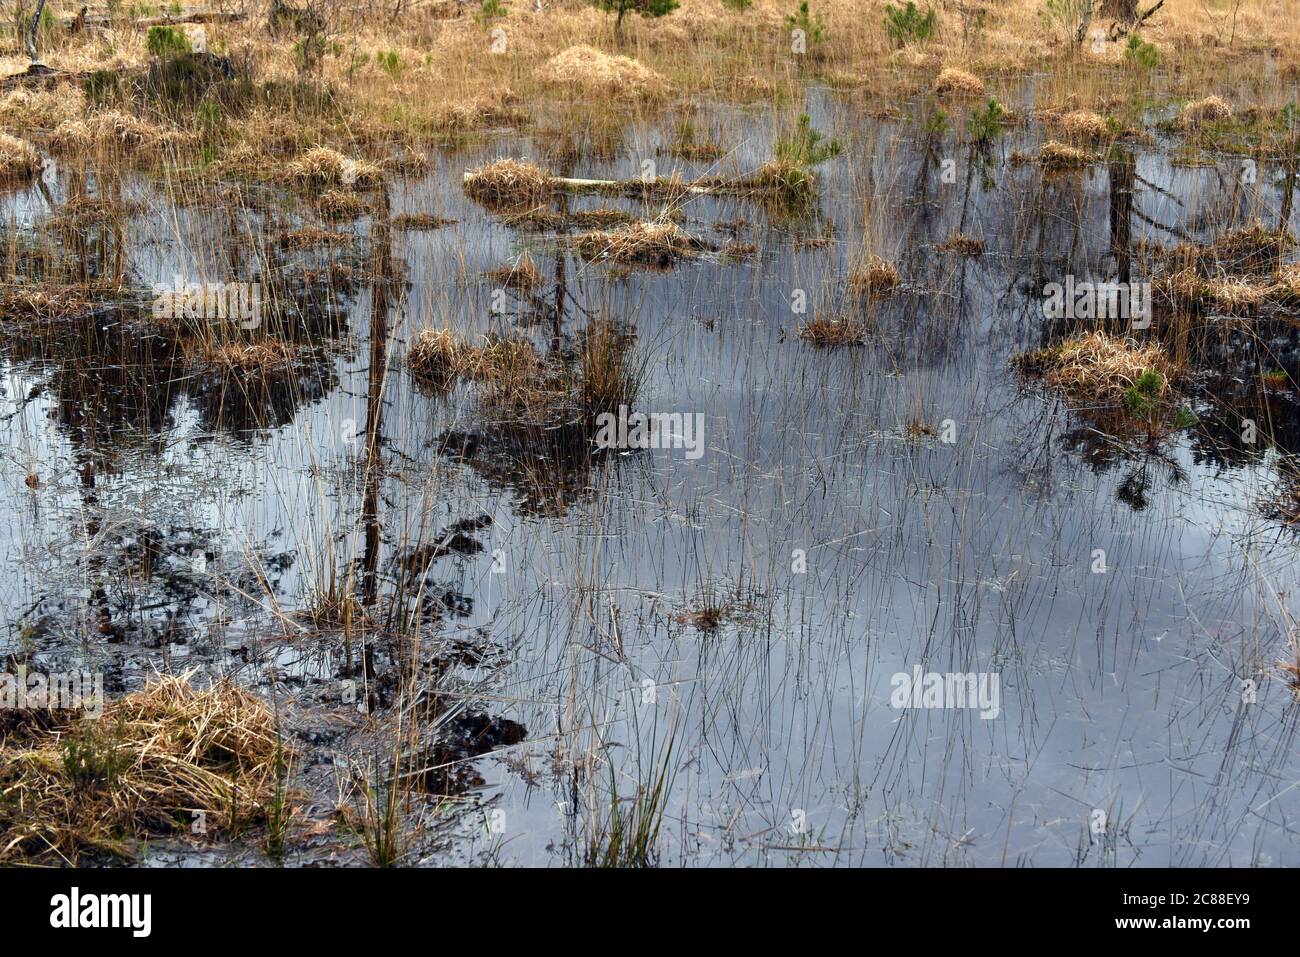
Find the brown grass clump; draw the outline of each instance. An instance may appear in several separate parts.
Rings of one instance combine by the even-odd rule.
[[[544,282],[544,277],[528,253],[523,253],[515,262],[490,270],[486,274],[491,281],[501,287],[525,291],[535,288]]]
[[[192,355],[195,362],[203,367],[225,372],[236,372],[248,375],[270,373],[284,370],[292,366],[297,357],[293,347],[278,339],[267,337],[252,341],[202,342]]]
[[[155,151],[166,147],[183,145],[193,141],[191,135],[176,129],[166,128],[118,110],[102,110],[84,119],[65,121],[55,129],[50,138],[50,147],[58,151],[76,152],[98,149],[102,150],[115,149],[130,153]]]
[[[866,341],[869,329],[862,323],[851,319],[831,316],[816,316],[800,326],[798,336],[803,341],[816,346],[825,347],[837,347],[851,345],[861,345]]]
[[[1186,266],[1160,276],[1158,282],[1161,289],[1176,306],[1193,311],[1211,311],[1220,315],[1253,318],[1281,315],[1293,319],[1300,304],[1300,266],[1290,264],[1271,273],[1261,270],[1244,269],[1235,273],[1216,268],[1198,269],[1196,265]]]
[[[762,164],[753,174],[734,183],[734,190],[740,192],[752,190],[769,194],[776,199],[795,204],[807,202],[814,195],[815,185],[814,175],[804,166],[788,158],[775,158]]]
[[[426,152],[406,148],[386,159],[380,164],[382,169],[401,175],[419,175],[427,173],[432,167],[432,162]]]
[[[581,376],[576,385],[577,402],[589,422],[602,413],[614,413],[622,406],[631,406],[642,386],[645,367],[645,357],[634,348],[635,335],[604,318],[595,320],[584,329],[580,343]]]
[[[688,233],[671,221],[636,222],[609,230],[596,230],[576,237],[575,243],[581,255],[588,259],[603,259],[610,262],[666,268],[678,260],[711,248],[708,244]]]
[[[980,78],[968,72],[954,68],[946,68],[941,71],[934,84],[933,89],[934,93],[940,96],[981,96],[985,94],[986,86]]]
[[[1194,248],[1191,258],[1206,274],[1219,271],[1260,273],[1270,271],[1278,265],[1282,256],[1294,245],[1295,239],[1286,229],[1272,229],[1257,221],[1250,225],[1225,233],[1211,243]]]
[[[488,409],[534,418],[565,407],[570,401],[569,384],[559,372],[548,367],[531,342],[525,339],[492,337],[471,354],[468,374],[483,387],[482,400]]]
[[[1294,304],[1300,302],[1300,264],[1290,264],[1279,270],[1276,275],[1273,293],[1281,301]]]
[[[1091,152],[1054,141],[1049,141],[1041,146],[1038,158],[1038,163],[1044,170],[1055,171],[1085,168],[1097,161],[1097,157]]]
[[[331,245],[347,241],[350,237],[346,233],[334,232],[316,227],[306,227],[287,232],[280,236],[278,243],[282,249],[291,250],[305,250],[324,245]]]
[[[26,140],[0,133],[0,183],[30,180],[39,174],[43,166],[43,162],[36,148]]]
[[[1189,102],[1183,107],[1178,116],[1178,125],[1185,129],[1193,129],[1209,123],[1219,122],[1231,118],[1233,111],[1230,105],[1223,99],[1217,96],[1209,96],[1202,99]]]
[[[532,229],[542,231],[556,231],[563,228],[574,227],[590,229],[604,229],[637,221],[636,217],[628,212],[610,207],[599,207],[594,209],[571,211],[567,215],[540,206],[529,210],[507,214],[503,221],[511,227]]]
[[[585,94],[609,96],[623,99],[652,98],[661,96],[668,92],[669,84],[662,76],[634,59],[619,55],[608,55],[592,47],[582,44],[573,46],[550,58],[536,72],[537,78],[545,82],[561,85]]]
[[[466,377],[483,386],[482,401],[489,408],[527,414],[562,405],[567,393],[565,386],[556,375],[552,374],[532,343],[524,339],[488,337],[477,347],[459,338],[448,328],[421,331],[408,352],[407,363],[420,381],[440,391],[448,390],[461,376]]]
[[[0,318],[11,321],[34,321],[68,319],[86,315],[93,307],[93,302],[78,288],[46,285],[38,289],[19,286],[5,289],[0,296]]]
[[[369,207],[365,200],[350,192],[336,189],[331,189],[323,194],[317,201],[317,208],[324,217],[332,220],[343,221],[355,219],[368,211]]]
[[[508,208],[536,204],[555,190],[554,178],[530,161],[503,158],[468,171],[464,178],[464,190],[470,197],[491,207]]]
[[[851,268],[846,284],[851,292],[880,296],[893,294],[901,283],[901,276],[896,266],[878,257],[873,256]]]
[[[1275,229],[1256,223],[1224,233],[1210,243],[1186,243],[1162,255],[1164,263],[1159,282],[1175,302],[1187,306],[1195,306],[1200,300],[1220,299],[1224,302],[1247,304],[1258,296],[1272,296],[1288,302],[1293,298],[1293,275],[1281,262],[1296,240],[1286,229]],[[1268,292],[1256,292],[1267,286]]]
[[[225,151],[213,164],[214,171],[226,175],[246,177],[252,177],[265,171],[267,166],[267,159],[256,147],[246,142],[238,142]]]
[[[423,330],[416,338],[408,353],[407,363],[416,376],[444,390],[450,387],[457,378],[473,366],[475,359],[472,348],[458,339],[448,328]]]
[[[68,712],[48,712],[48,719],[7,738],[0,759],[0,862],[75,862],[85,853],[129,854],[131,840],[187,832],[197,812],[205,813],[209,830],[234,829],[264,821],[282,793],[284,755],[272,711],[247,693],[224,681],[203,692],[192,689],[185,677],[158,677],[143,690],[106,705],[99,719]]]
[[[1146,371],[1153,370],[1161,375],[1159,395],[1162,399],[1175,370],[1160,343],[1140,345],[1131,340],[1098,331],[1055,347],[1025,354],[1017,358],[1016,364],[1024,373],[1040,375],[1045,385],[1061,392],[1073,403],[1083,405],[1121,405],[1126,393]]]
[[[1222,279],[1208,281],[1199,285],[1199,297],[1211,303],[1216,311],[1231,314],[1256,311],[1269,300],[1273,288],[1271,283],[1260,282],[1240,277],[1226,277]]]
[[[61,123],[77,119],[84,110],[84,96],[79,89],[64,87],[58,90],[39,90],[22,87],[13,90],[0,99],[0,120],[8,129],[53,129]]]
[[[960,233],[955,233],[947,239],[935,246],[936,250],[943,253],[970,257],[974,258],[982,255],[985,249],[985,241]]]
[[[1075,141],[1090,142],[1095,142],[1106,138],[1110,131],[1106,121],[1101,115],[1091,111],[1083,110],[1071,112],[1059,118],[1058,125],[1067,137]]]
[[[382,170],[374,164],[365,161],[352,159],[328,147],[318,146],[307,151],[288,165],[287,172],[289,178],[303,184],[334,186],[363,187],[378,184],[382,178]]]
[[[428,213],[412,213],[408,214],[401,214],[392,218],[391,224],[395,229],[413,230],[431,230],[438,229],[455,224],[456,220],[441,218]]]

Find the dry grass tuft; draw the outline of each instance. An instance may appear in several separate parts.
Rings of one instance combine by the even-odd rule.
[[[378,184],[382,178],[382,171],[379,166],[365,161],[352,159],[328,147],[318,146],[309,150],[288,165],[287,172],[289,178],[300,183],[323,186],[354,186],[363,187]]]
[[[971,257],[978,257],[982,255],[985,249],[985,241],[960,233],[955,233],[947,239],[935,246],[936,250],[943,253]]]
[[[554,191],[555,185],[553,177],[529,161],[503,158],[468,171],[464,178],[464,190],[470,197],[486,205],[496,208],[517,208],[524,205],[535,205]]]
[[[808,201],[814,195],[815,177],[804,165],[787,158],[775,158],[762,164],[753,174],[736,182],[733,187],[737,192],[755,191],[766,193],[790,203],[800,203]]]
[[[193,141],[193,136],[180,130],[161,126],[119,110],[103,110],[83,119],[65,121],[55,129],[50,138],[51,148],[58,151],[79,152],[94,150],[120,150],[128,153],[153,151],[169,147],[185,145]]]
[[[1058,119],[1057,125],[1069,139],[1081,142],[1096,142],[1104,139],[1109,135],[1110,131],[1106,121],[1101,115],[1091,111],[1083,110],[1069,113]]]
[[[1183,244],[1163,256],[1166,261],[1164,278],[1178,294],[1187,295],[1194,293],[1197,279],[1215,280],[1271,277],[1282,266],[1284,257],[1296,241],[1286,229],[1273,229],[1257,221],[1249,225],[1226,232],[1211,242]]]
[[[43,161],[35,147],[27,141],[0,132],[0,183],[15,182],[25,182],[39,175],[43,167]]]
[[[89,313],[95,304],[86,295],[84,290],[73,286],[59,286],[50,284],[38,289],[19,286],[8,288],[0,295],[0,316],[9,321],[46,321],[81,317]]]
[[[335,232],[315,227],[305,227],[290,231],[281,235],[277,243],[282,249],[291,250],[304,250],[318,247],[324,245],[332,245],[346,242],[351,238],[347,233]]]
[[[1230,105],[1223,99],[1217,96],[1209,96],[1202,99],[1189,102],[1183,107],[1178,116],[1178,125],[1185,129],[1193,129],[1209,123],[1219,122],[1231,118],[1233,111]]]
[[[35,90],[21,87],[10,92],[0,99],[0,120],[6,128],[52,130],[61,123],[76,120],[84,111],[85,99],[80,90],[65,88],[58,90]]]
[[[1025,373],[1040,375],[1045,385],[1059,391],[1073,403],[1081,405],[1121,405],[1127,393],[1147,371],[1159,372],[1160,380],[1157,399],[1163,398],[1174,369],[1160,343],[1140,345],[1131,340],[1097,331],[1054,347],[1019,356],[1015,364]]]
[[[317,208],[325,218],[338,221],[354,220],[370,209],[366,201],[351,192],[337,189],[331,189],[324,193],[317,201]]]
[[[444,390],[450,387],[458,377],[471,368],[474,363],[473,349],[458,339],[448,328],[423,330],[416,338],[408,353],[407,363],[417,377]]]
[[[1084,168],[1098,161],[1097,157],[1091,152],[1054,141],[1049,141],[1041,147],[1038,157],[1038,163],[1044,169],[1051,171],[1078,169]]]
[[[276,338],[264,337],[253,341],[199,342],[196,349],[191,350],[191,360],[200,367],[225,372],[235,372],[246,375],[268,374],[289,369],[298,358],[293,347]]]
[[[485,275],[498,286],[523,291],[529,291],[544,283],[544,277],[528,253],[522,253],[515,262],[490,270]]]
[[[986,88],[984,82],[978,77],[965,71],[954,68],[946,68],[941,71],[934,84],[933,93],[942,96],[981,96],[985,94]]]
[[[395,216],[390,223],[395,229],[416,230],[431,230],[438,229],[455,224],[455,220],[438,217],[428,213],[412,213]]]
[[[896,266],[877,257],[872,256],[852,268],[848,276],[847,285],[850,292],[878,296],[887,296],[896,291],[901,282],[901,276]]]
[[[483,386],[482,398],[484,405],[493,410],[525,414],[536,413],[561,404],[567,393],[555,376],[549,374],[546,364],[533,345],[525,339],[488,337],[478,347],[458,338],[449,328],[422,331],[410,348],[407,359],[409,367],[418,379],[440,391],[448,390],[460,377],[467,377]]]
[[[541,231],[557,231],[565,228],[576,227],[588,229],[604,229],[637,221],[636,217],[628,212],[610,207],[600,207],[589,210],[571,211],[566,215],[539,205],[531,209],[507,214],[503,221],[511,227],[531,229]]]
[[[159,677],[143,690],[106,705],[101,718],[79,716],[74,712],[48,712],[50,719],[5,741],[0,764],[0,862],[75,862],[85,853],[129,854],[131,840],[187,832],[197,811],[206,814],[209,830],[232,830],[262,821],[281,796],[284,754],[271,710],[248,694],[225,681],[201,692],[192,688],[185,677]]]
[[[711,248],[708,244],[688,233],[671,221],[633,223],[608,230],[597,230],[575,237],[575,244],[581,255],[588,259],[603,259],[610,262],[625,264],[666,267],[681,259]]]
[[[866,341],[869,330],[864,323],[850,319],[831,316],[816,316],[800,326],[798,336],[803,341],[816,346],[825,347],[837,347],[851,345],[861,345]]]
[[[537,78],[545,82],[561,85],[589,95],[609,96],[622,99],[655,98],[668,93],[669,83],[662,76],[634,59],[619,55],[609,55],[587,45],[575,45],[550,58],[536,72]]]

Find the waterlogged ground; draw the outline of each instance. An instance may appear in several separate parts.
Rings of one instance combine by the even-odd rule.
[[[439,701],[439,730],[486,742],[467,752],[431,752],[426,789],[457,794],[456,807],[411,823],[437,833],[407,859],[541,865],[581,862],[592,821],[608,813],[610,783],[626,799],[668,766],[672,780],[658,856],[662,865],[1115,866],[1300,864],[1295,695],[1278,663],[1293,660],[1295,534],[1266,517],[1287,442],[1242,445],[1236,424],[1211,411],[1152,455],[1130,454],[1007,367],[1010,357],[1047,341],[1040,293],[1045,280],[1115,277],[1117,241],[1134,250],[1278,215],[1273,170],[1263,163],[1257,192],[1236,189],[1235,158],[1206,166],[1174,166],[1172,143],[1133,146],[1132,161],[1053,177],[1007,158],[1044,138],[1032,124],[1009,131],[984,160],[950,133],[929,153],[914,123],[867,119],[856,105],[813,94],[808,112],[846,148],[822,167],[816,213],[784,218],[743,199],[694,198],[682,206],[683,228],[715,244],[754,244],[753,256],[708,253],[665,270],[619,269],[582,260],[556,236],[514,228],[462,195],[461,172],[496,156],[530,156],[569,176],[630,179],[653,156],[661,174],[709,170],[662,153],[672,122],[630,127],[613,157],[549,161],[542,145],[507,133],[438,157],[433,171],[393,189],[392,212],[425,212],[457,221],[436,231],[393,230],[390,249],[407,282],[386,304],[361,280],[307,371],[276,388],[200,382],[112,314],[47,344],[10,329],[5,336],[0,434],[0,650],[52,671],[78,663],[104,671],[110,695],[137,688],[152,669],[232,674],[286,710],[307,796],[304,822],[328,822],[348,750],[378,754],[394,740],[392,636],[374,637],[370,663],[349,671],[364,642],[302,615],[334,581],[352,580],[361,604],[385,620],[394,595],[424,612],[400,640],[421,643],[419,688]],[[485,423],[471,384],[433,395],[406,372],[405,349],[419,329],[446,325],[469,336],[515,328],[541,347],[565,349],[593,314],[627,323],[648,363],[637,410],[704,415],[703,455],[665,448],[591,456],[561,430],[529,444]],[[210,264],[230,228],[222,209],[170,206],[142,176],[123,187],[137,202],[126,244],[141,289],[181,276],[242,280]],[[864,250],[899,263],[902,292],[866,308],[876,330],[863,346],[826,351],[798,341],[800,322],[842,304],[845,275]],[[892,708],[892,676],[915,670],[997,675],[1000,710]],[[769,156],[777,124],[765,111],[707,113],[728,153],[717,168],[752,169]],[[365,861],[358,839],[324,825],[290,842],[289,863]],[[528,250],[548,280],[535,297],[497,297],[484,273]],[[39,190],[5,199],[7,228],[30,231],[50,210]],[[203,863],[256,853],[176,845],[151,859]],[[956,230],[986,241],[984,255],[969,259],[934,248]],[[1130,230],[1111,229],[1116,187],[1134,174]],[[640,201],[577,197],[570,209],[612,204],[650,218]],[[370,219],[357,221],[359,262],[375,251]],[[57,203],[68,183],[53,170],[45,188]],[[1281,342],[1275,363],[1297,372]]]

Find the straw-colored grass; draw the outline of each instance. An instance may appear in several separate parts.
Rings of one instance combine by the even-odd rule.
[[[348,157],[329,147],[317,146],[305,152],[295,160],[288,164],[287,173],[290,179],[305,184],[328,186],[364,187],[376,184],[382,180],[382,170],[375,164]]]
[[[449,328],[423,330],[419,333],[408,351],[407,363],[416,376],[443,389],[448,388],[474,364],[473,349],[457,338]]]
[[[52,130],[62,123],[78,119],[84,113],[85,101],[80,90],[66,86],[60,89],[43,90],[20,87],[7,93],[0,101],[0,120],[6,128]]]
[[[83,288],[46,284],[39,288],[20,286],[7,287],[0,295],[0,318],[11,321],[45,321],[72,318],[86,315],[94,305]]]
[[[391,221],[392,228],[415,231],[440,229],[456,223],[456,220],[447,219],[427,213],[409,213],[394,216]]]
[[[0,750],[0,862],[75,862],[87,853],[128,854],[135,839],[188,832],[197,813],[204,813],[209,833],[235,830],[261,821],[283,792],[276,771],[284,756],[272,711],[249,694],[224,681],[202,691],[192,688],[185,677],[158,677],[143,690],[106,705],[99,719],[66,712],[46,712],[47,720],[14,729]]]
[[[902,282],[897,266],[878,257],[872,256],[854,266],[848,276],[847,285],[850,292],[875,296],[887,296],[896,291]]]
[[[351,238],[347,233],[331,231],[312,226],[308,226],[286,232],[279,237],[278,243],[281,248],[288,250],[304,250],[324,246],[331,246],[346,242]]]
[[[369,207],[365,200],[352,192],[338,189],[331,189],[321,195],[317,202],[317,207],[323,217],[331,220],[344,221],[355,219],[368,211]]]
[[[33,145],[27,141],[0,132],[0,183],[30,180],[39,174],[44,165],[39,153]]]
[[[1038,155],[1038,162],[1041,167],[1050,171],[1082,169],[1098,161],[1096,155],[1088,151],[1055,141],[1050,141],[1043,144]]]
[[[710,248],[706,243],[688,233],[675,223],[667,221],[633,223],[607,230],[596,230],[575,237],[575,246],[586,259],[599,259],[614,263],[666,267],[679,260]]]
[[[519,160],[504,158],[486,164],[469,171],[464,178],[464,190],[470,197],[491,207],[516,208],[525,205],[535,205],[554,191],[556,182],[552,176],[528,160]]]
[[[1100,330],[1054,347],[1023,355],[1017,358],[1017,366],[1026,373],[1041,375],[1044,385],[1059,391],[1075,404],[1087,406],[1109,405],[1118,406],[1123,402],[1126,392],[1134,386],[1142,375],[1150,370],[1160,374],[1159,398],[1163,398],[1175,370],[1162,345],[1156,342],[1141,344]]]
[[[263,375],[284,370],[292,366],[297,358],[297,353],[291,345],[273,337],[263,337],[252,341],[240,341],[218,342],[196,341],[194,349],[187,349],[192,362],[203,368],[209,368],[224,372],[234,372],[246,375]]]
[[[531,257],[525,251],[515,261],[488,271],[486,275],[493,283],[501,287],[525,291],[529,291],[539,286],[546,280]]]
[[[51,149],[63,152],[83,152],[93,150],[115,150],[125,153],[145,153],[169,147],[183,146],[193,142],[193,135],[178,129],[157,124],[118,110],[112,109],[95,112],[83,119],[62,122],[50,136]]]
[[[622,99],[653,98],[661,96],[668,92],[669,84],[660,74],[627,56],[606,54],[590,46],[577,44],[550,58],[535,72],[538,79],[548,83],[559,85],[583,94],[606,96]]]
[[[955,68],[944,68],[936,79],[933,88],[935,95],[951,97],[968,96],[972,97],[984,95],[986,90],[984,82],[978,77],[966,71]]]
[[[1069,139],[1079,142],[1095,142],[1105,139],[1110,132],[1107,122],[1100,114],[1087,110],[1078,110],[1066,114],[1055,120],[1056,124]]]
[[[1186,103],[1178,115],[1178,125],[1185,129],[1195,129],[1207,124],[1224,121],[1231,118],[1233,114],[1232,107],[1221,97],[1212,95]]]
[[[825,347],[835,347],[864,344],[869,332],[867,325],[849,318],[818,315],[801,325],[798,331],[799,338],[803,341],[816,346]]]

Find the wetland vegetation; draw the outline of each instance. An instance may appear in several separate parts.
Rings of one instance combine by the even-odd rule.
[[[699,866],[1295,866],[1300,672],[1300,223],[1300,25],[1284,0],[594,0],[275,0],[198,6],[20,0],[0,35],[0,864]]]

